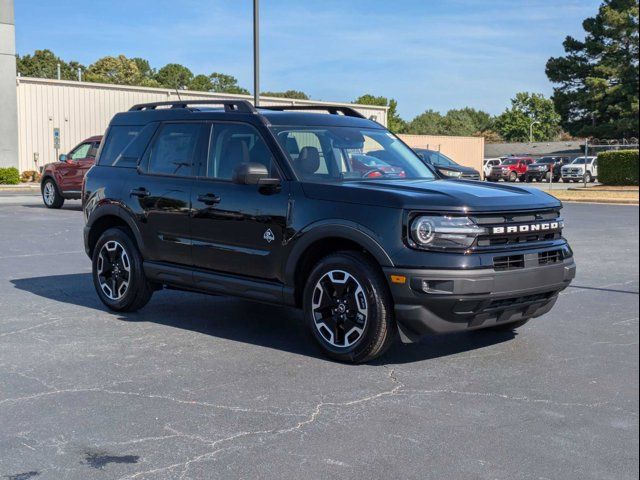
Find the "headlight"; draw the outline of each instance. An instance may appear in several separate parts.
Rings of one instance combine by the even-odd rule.
[[[446,176],[450,177],[457,178],[461,177],[462,173],[462,172],[453,171],[451,170],[441,169],[440,172]]]
[[[466,217],[436,216],[419,216],[414,219],[410,226],[410,239],[412,246],[425,249],[468,248],[472,245],[478,236],[487,233],[486,229],[478,226],[470,219]]]

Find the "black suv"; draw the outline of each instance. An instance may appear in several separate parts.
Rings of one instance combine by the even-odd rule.
[[[399,333],[403,341],[416,341],[423,335],[485,328],[511,330],[549,311],[576,273],[571,250],[562,236],[561,203],[543,192],[443,178],[387,129],[347,107],[255,107],[243,101],[161,103],[140,105],[113,117],[95,165],[86,176],[83,192],[85,249],[93,264],[93,280],[101,301],[115,311],[133,311],[146,305],[153,292],[164,287],[231,296],[303,308],[305,320],[323,351],[340,361],[365,362],[383,353]],[[354,168],[352,161],[365,155],[383,159],[393,170]]]
[[[531,182],[534,180],[540,182],[544,180],[549,181],[558,182],[561,178],[561,168],[569,163],[570,158],[566,156],[545,156],[538,159],[527,167],[527,171],[525,178],[527,182]]]

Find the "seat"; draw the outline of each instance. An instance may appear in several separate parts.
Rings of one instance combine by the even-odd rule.
[[[224,146],[221,153],[217,177],[224,179],[231,179],[234,171],[236,167],[243,163],[248,163],[250,160],[249,150],[245,141],[240,139],[231,139]]]
[[[302,176],[310,176],[316,173],[320,166],[320,155],[318,149],[312,146],[305,146],[300,151],[300,153],[295,163],[298,171]]]

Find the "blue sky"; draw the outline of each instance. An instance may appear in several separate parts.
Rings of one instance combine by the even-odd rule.
[[[365,92],[397,98],[401,115],[408,119],[428,109],[443,111],[466,106],[484,109],[494,114],[501,113],[517,91],[532,91],[551,95],[552,88],[543,71],[548,57],[562,54],[562,41],[567,34],[582,37],[581,20],[596,13],[600,1],[584,0],[552,1],[461,0],[445,1],[417,0],[261,0],[262,90],[301,89],[317,100],[350,101]],[[101,56],[122,54],[147,58],[156,69],[167,63],[182,63],[196,73],[224,72],[236,76],[242,86],[252,89],[252,0],[98,0],[90,2],[82,0],[15,0],[17,52],[23,54],[48,47],[66,60],[77,60],[87,65]]]

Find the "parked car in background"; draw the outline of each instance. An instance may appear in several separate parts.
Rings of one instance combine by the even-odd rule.
[[[496,182],[503,178],[504,181],[515,182],[518,180],[524,181],[527,171],[529,165],[535,162],[532,157],[508,157],[500,164],[502,165],[492,167],[489,176],[486,177],[488,181]]]
[[[577,158],[570,164],[562,167],[561,174],[563,181],[571,182],[578,181],[585,181],[589,183],[597,180],[598,174],[598,162],[596,156],[590,156],[586,157],[582,156]]]
[[[463,179],[468,180],[480,180],[480,173],[476,170],[472,168],[459,165],[451,159],[440,152],[427,149],[414,148],[414,151],[430,165],[437,169],[442,174],[446,177]]]
[[[94,164],[97,152],[102,140],[102,136],[93,136],[80,143],[67,154],[61,154],[57,162],[44,165],[41,181],[41,191],[44,204],[48,208],[61,208],[66,199],[80,199],[83,180],[86,173]]]
[[[499,157],[500,158],[487,158],[483,160],[483,169],[484,177],[487,178],[490,174],[491,170],[493,167],[501,165],[503,158]]]
[[[348,156],[353,170],[362,174],[364,178],[374,178],[383,176],[388,178],[393,177],[397,177],[402,178],[406,176],[405,171],[400,167],[393,166],[374,156],[362,154],[352,154]]]
[[[528,166],[526,177],[526,182],[539,181],[551,181],[558,182],[561,178],[561,168],[570,161],[569,157],[563,156],[545,156],[538,159],[533,163]]]

